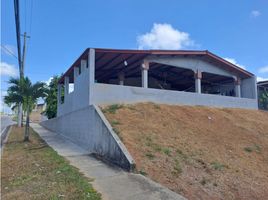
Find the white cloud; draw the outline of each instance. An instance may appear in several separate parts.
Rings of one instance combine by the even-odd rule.
[[[49,85],[53,78],[54,77],[50,77],[47,81],[42,81],[44,82],[48,85]]]
[[[1,54],[10,55],[16,55],[16,47],[12,45],[2,45],[1,48]]]
[[[255,18],[259,17],[261,14],[261,12],[257,10],[253,10],[252,12],[251,10],[251,16]]]
[[[257,78],[257,82],[266,81],[268,80],[268,76],[267,78],[260,77],[258,76]]]
[[[9,64],[5,62],[1,62],[0,65],[0,72],[1,76],[16,76],[18,75],[18,71],[17,67],[16,67],[13,65]]]
[[[224,57],[225,60],[243,69],[247,69],[246,68],[244,65],[240,64],[235,60],[237,59],[231,58],[226,57],[225,59]]]
[[[166,23],[162,24],[154,23],[153,27],[150,32],[144,34],[137,37],[138,48],[141,49],[165,49],[176,50],[192,46],[194,46],[194,42],[190,37],[188,33],[180,31],[172,27],[172,25]]]
[[[262,67],[258,70],[259,72],[260,73],[268,73],[268,66],[264,66],[266,67]]]

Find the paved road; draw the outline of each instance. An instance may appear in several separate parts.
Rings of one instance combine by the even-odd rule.
[[[1,149],[0,152],[2,149],[2,145],[4,140],[5,140],[7,133],[8,129],[6,128],[10,125],[15,124],[14,120],[13,122],[11,118],[12,117],[10,117],[6,115],[1,115],[1,129],[0,136],[1,140],[0,143],[1,141],[0,146],[1,146],[0,149]]]
[[[12,121],[11,117],[5,115],[1,115],[1,135],[3,131],[6,127],[15,123],[16,122]]]

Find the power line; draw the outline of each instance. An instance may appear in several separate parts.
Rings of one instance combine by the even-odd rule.
[[[30,5],[30,14],[29,25],[30,23],[29,28],[29,35],[31,35],[32,24],[32,20],[33,6],[33,2],[35,1],[31,0]],[[28,44],[26,48],[26,53],[28,53],[29,46],[30,46],[31,39],[32,38],[28,37],[29,39]]]
[[[17,59],[19,58],[11,51],[3,45],[0,46],[11,55],[15,57]]]
[[[33,2],[35,1],[31,0],[30,14],[30,22],[29,35],[31,35],[32,21],[33,5]]]
[[[14,9],[15,17],[16,33],[17,43],[18,57],[19,69],[20,73],[20,77],[23,77],[22,65],[21,60],[21,49],[20,32],[20,21],[19,8],[19,4],[18,0],[14,0]]]
[[[25,21],[25,33],[27,29],[27,0],[24,0],[24,5],[25,11],[24,15]]]

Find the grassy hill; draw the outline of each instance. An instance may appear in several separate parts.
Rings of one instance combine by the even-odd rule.
[[[135,160],[137,165],[137,172],[141,173],[162,184],[174,191],[190,199],[266,199],[268,194],[268,112],[238,109],[223,109],[203,107],[179,106],[175,106],[161,105],[149,103],[142,103],[134,105],[113,105],[102,108],[105,114],[117,133],[124,143]]]

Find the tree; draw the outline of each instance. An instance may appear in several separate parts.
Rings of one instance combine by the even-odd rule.
[[[264,89],[263,91],[260,91],[259,96],[259,100],[260,108],[263,109],[268,110],[268,90]]]
[[[53,77],[50,82],[48,86],[48,94],[45,100],[46,104],[46,107],[45,114],[48,118],[49,119],[56,117],[57,113],[57,96],[58,90],[57,85],[58,87],[58,82],[60,78],[59,76],[53,76]]]
[[[22,102],[23,109],[26,114],[26,121],[25,132],[24,141],[29,141],[29,120],[30,114],[38,98],[47,96],[46,95],[46,91],[45,84],[46,83],[38,82],[34,84],[33,85],[28,77],[24,78],[20,78],[22,79],[15,78],[11,78],[8,83],[12,85],[7,89],[7,96],[3,97],[6,104],[11,105],[17,105]]]

